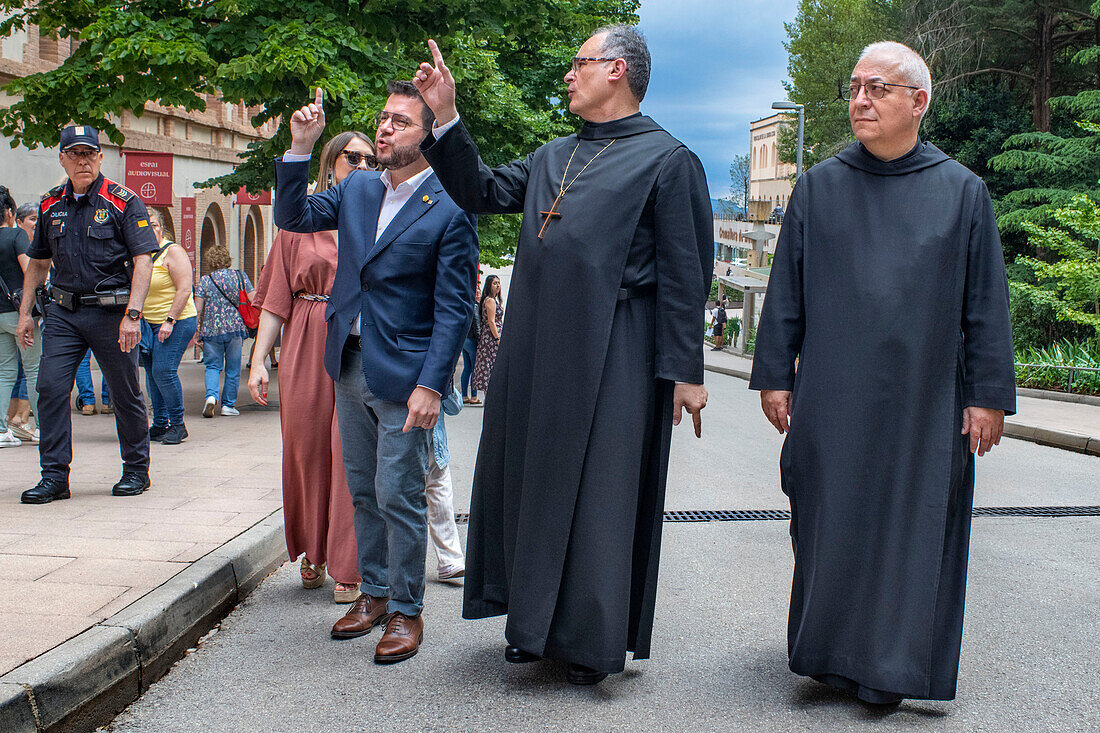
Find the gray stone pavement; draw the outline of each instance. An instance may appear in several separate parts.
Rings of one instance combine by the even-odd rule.
[[[238,402],[243,411],[239,417],[202,419],[202,366],[187,358],[181,366],[189,438],[178,446],[151,445],[151,489],[138,497],[112,497],[110,491],[122,472],[113,415],[83,416],[73,412],[74,456],[70,481],[72,499],[37,506],[19,504],[19,495],[38,481],[38,447],[31,444],[0,450],[0,578],[6,590],[0,594],[0,675],[58,645],[141,598],[193,563],[281,508],[278,412],[254,405],[243,384]]]
[[[1100,625],[1100,517],[1057,518],[980,517],[974,520],[969,594],[958,700],[951,702],[907,702],[887,718],[813,682],[794,677],[786,668],[785,626],[791,567],[789,536],[782,520],[666,525],[652,660],[627,662],[627,671],[587,690],[569,686],[555,662],[513,667],[502,660],[503,620],[465,621],[460,618],[461,587],[434,581],[430,556],[425,643],[419,656],[394,666],[375,666],[370,659],[379,634],[345,642],[330,641],[327,631],[341,612],[327,591],[303,591],[292,564],[267,579],[220,627],[109,727],[117,731],[314,731],[401,728],[423,730],[511,730],[566,727],[577,730],[848,730],[899,729],[968,731],[1100,729],[1100,678],[1095,665],[1096,630]],[[697,441],[686,428],[674,433],[668,509],[785,508],[777,483],[776,461],[781,440],[759,414],[756,396],[738,379],[710,373],[711,402],[704,414],[704,438]],[[1100,459],[1020,441],[1006,441],[979,463],[978,504],[982,506],[1100,505]],[[470,408],[448,422],[458,511],[466,511],[481,413]]]

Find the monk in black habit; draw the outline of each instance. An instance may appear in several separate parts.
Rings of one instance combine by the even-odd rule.
[[[932,90],[928,69],[918,54],[901,44],[882,42],[865,48],[845,92],[856,143],[803,175],[794,189],[777,246],[757,338],[750,388],[760,390],[764,413],[786,438],[780,460],[782,489],[790,498],[795,566],[788,630],[789,664],[794,672],[851,692],[866,702],[891,705],[905,698],[948,700],[956,695],[976,458],[1001,440],[1004,416],[1015,412],[1015,387],[1006,270],[989,194],[979,178],[917,135]]]
[[[582,45],[565,79],[570,110],[585,120],[579,133],[554,140],[523,159],[492,170],[485,166],[454,105],[454,81],[435,43],[430,41],[434,64],[423,64],[414,81],[437,117],[436,127],[421,148],[448,193],[469,213],[524,213],[508,304],[508,321],[489,386],[473,487],[463,616],[470,619],[508,614],[506,660],[522,663],[545,657],[568,661],[567,678],[575,684],[592,684],[623,668],[626,651],[647,659],[653,620],[670,434],[685,407],[692,415],[697,435],[707,392],[703,386],[702,321],[713,265],[712,215],[704,172],[696,156],[638,109],[649,80],[649,53],[644,41],[631,26],[602,28]]]

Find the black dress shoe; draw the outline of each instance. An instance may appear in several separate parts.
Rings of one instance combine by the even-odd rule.
[[[574,663],[568,663],[567,668],[567,679],[571,684],[578,685],[593,685],[598,683],[607,677],[608,673],[599,671]]]
[[[518,664],[534,662],[538,661],[542,658],[538,655],[524,651],[514,646],[510,645],[506,647],[504,656],[507,662]]]
[[[144,492],[150,485],[150,481],[147,473],[129,472],[124,472],[121,480],[112,487],[112,494],[115,496],[137,496]]]
[[[21,496],[21,502],[27,504],[44,504],[56,500],[69,499],[71,495],[67,484],[51,479],[44,478],[34,487],[24,492]]]
[[[182,440],[188,437],[188,432],[184,424],[180,423],[169,426],[164,434],[162,442],[165,445],[173,445],[180,444]]]
[[[159,441],[163,439],[168,430],[169,426],[160,426],[152,425],[149,429],[149,441]]]

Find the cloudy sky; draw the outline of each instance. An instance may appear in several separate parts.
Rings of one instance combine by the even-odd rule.
[[[770,103],[787,98],[781,83],[787,76],[787,53],[782,44],[786,37],[783,23],[794,19],[798,0],[643,0],[640,11],[641,27],[649,41],[653,62],[651,81],[642,109],[695,152],[704,165],[712,197],[727,196],[730,182],[729,169],[733,156],[749,152],[749,122],[771,114]]]

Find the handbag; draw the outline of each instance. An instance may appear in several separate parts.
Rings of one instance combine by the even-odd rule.
[[[238,269],[237,274],[239,285],[237,296],[237,301],[233,301],[218,284],[211,273],[211,281],[227,301],[237,309],[250,338],[254,338],[259,324],[260,310],[249,301],[245,288],[243,274]]]
[[[0,276],[0,289],[11,304],[16,313],[20,313],[23,294],[22,288],[13,291],[9,289],[5,281]],[[36,318],[42,315],[44,311],[40,307],[39,294],[36,289],[36,296],[34,304],[32,306],[32,317]]]

